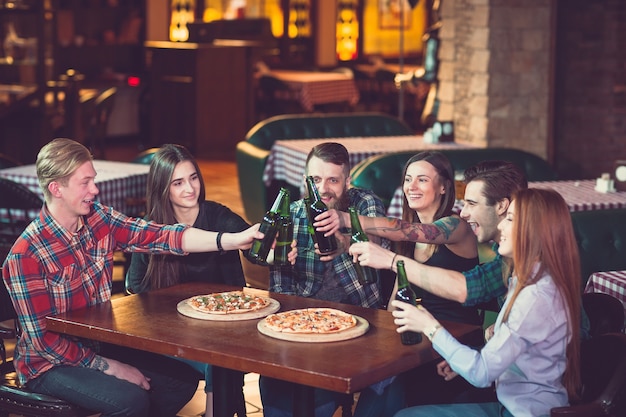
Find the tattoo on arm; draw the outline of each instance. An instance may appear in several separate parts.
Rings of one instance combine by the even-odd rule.
[[[109,370],[109,365],[106,359],[101,356],[97,355],[96,355],[92,361],[89,367],[92,369],[98,370],[102,372],[105,372],[108,368]]]
[[[381,235],[392,240],[399,240],[415,242],[430,243],[443,239],[447,241],[458,227],[461,219],[451,216],[436,221],[432,224],[412,223],[398,219],[387,218],[389,224],[388,225],[369,228],[369,232],[376,235]]]

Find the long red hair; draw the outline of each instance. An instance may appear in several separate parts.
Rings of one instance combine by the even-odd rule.
[[[580,264],[578,248],[574,233],[569,210],[562,196],[553,190],[529,189],[517,191],[513,196],[515,211],[512,233],[513,245],[513,264],[518,283],[511,296],[511,300],[503,315],[503,321],[507,320],[512,306],[520,291],[526,286],[532,284],[545,273],[551,276],[567,308],[571,338],[566,349],[567,367],[563,377],[563,383],[567,390],[571,401],[577,398],[580,385],[579,359],[580,355],[580,325],[581,303]],[[539,265],[539,270],[535,272],[536,265]]]

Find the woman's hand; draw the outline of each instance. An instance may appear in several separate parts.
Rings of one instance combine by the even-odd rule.
[[[444,378],[445,381],[449,381],[455,378],[458,374],[452,370],[447,361],[443,361],[438,364],[437,365],[437,373]]]
[[[494,334],[495,324],[491,324],[486,330],[485,328],[485,340],[486,342],[490,340],[493,336]]]
[[[377,269],[390,269],[395,253],[380,246],[372,242],[358,242],[360,243],[355,243],[350,246],[349,251],[353,258],[353,262],[358,263],[363,266],[368,266]]]
[[[407,331],[422,332],[426,329],[432,328],[439,323],[426,309],[421,306],[416,307],[410,304],[396,300],[394,300],[389,304],[395,309],[391,312],[394,317],[394,322],[398,327],[397,331],[400,333]]]

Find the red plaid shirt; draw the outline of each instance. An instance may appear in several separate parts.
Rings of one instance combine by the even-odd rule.
[[[109,301],[111,296],[113,260],[113,250],[124,250],[157,253],[185,254],[182,250],[182,233],[187,227],[181,224],[165,226],[128,217],[110,208],[94,202],[91,214],[82,217],[76,233],[71,233],[56,222],[45,205],[38,218],[31,223],[15,243],[3,266],[3,279],[9,291],[23,332],[15,347],[14,362],[19,380],[23,384],[57,365],[88,366],[96,355],[97,343],[47,331],[45,317]]]

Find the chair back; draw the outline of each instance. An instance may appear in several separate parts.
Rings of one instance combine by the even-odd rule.
[[[133,163],[149,165],[153,159],[156,153],[160,148],[158,147],[154,147],[145,150],[136,155],[134,159],[131,162]]]
[[[117,91],[117,87],[111,87],[92,97],[87,99],[81,103],[82,121],[83,125],[84,139],[85,144],[90,147],[92,154],[98,152],[104,154],[104,142],[107,132],[107,125],[115,103],[115,98]]]
[[[581,403],[568,406],[551,409],[551,417],[566,416],[604,416],[617,417],[626,415],[626,333],[608,333],[594,337],[583,342],[581,348],[581,376],[583,385]]]
[[[3,197],[0,207],[0,241],[7,243],[12,243],[22,232],[26,227],[36,216],[43,204],[43,200],[36,194],[23,185],[6,178],[0,177],[0,193]]]
[[[600,293],[584,293],[582,296],[582,305],[589,320],[590,328],[590,336],[593,337],[608,333],[617,333],[622,331],[624,324],[624,309],[622,303],[616,298],[608,294]]]
[[[9,156],[2,153],[0,153],[0,169],[9,168],[21,165],[18,161]]]

